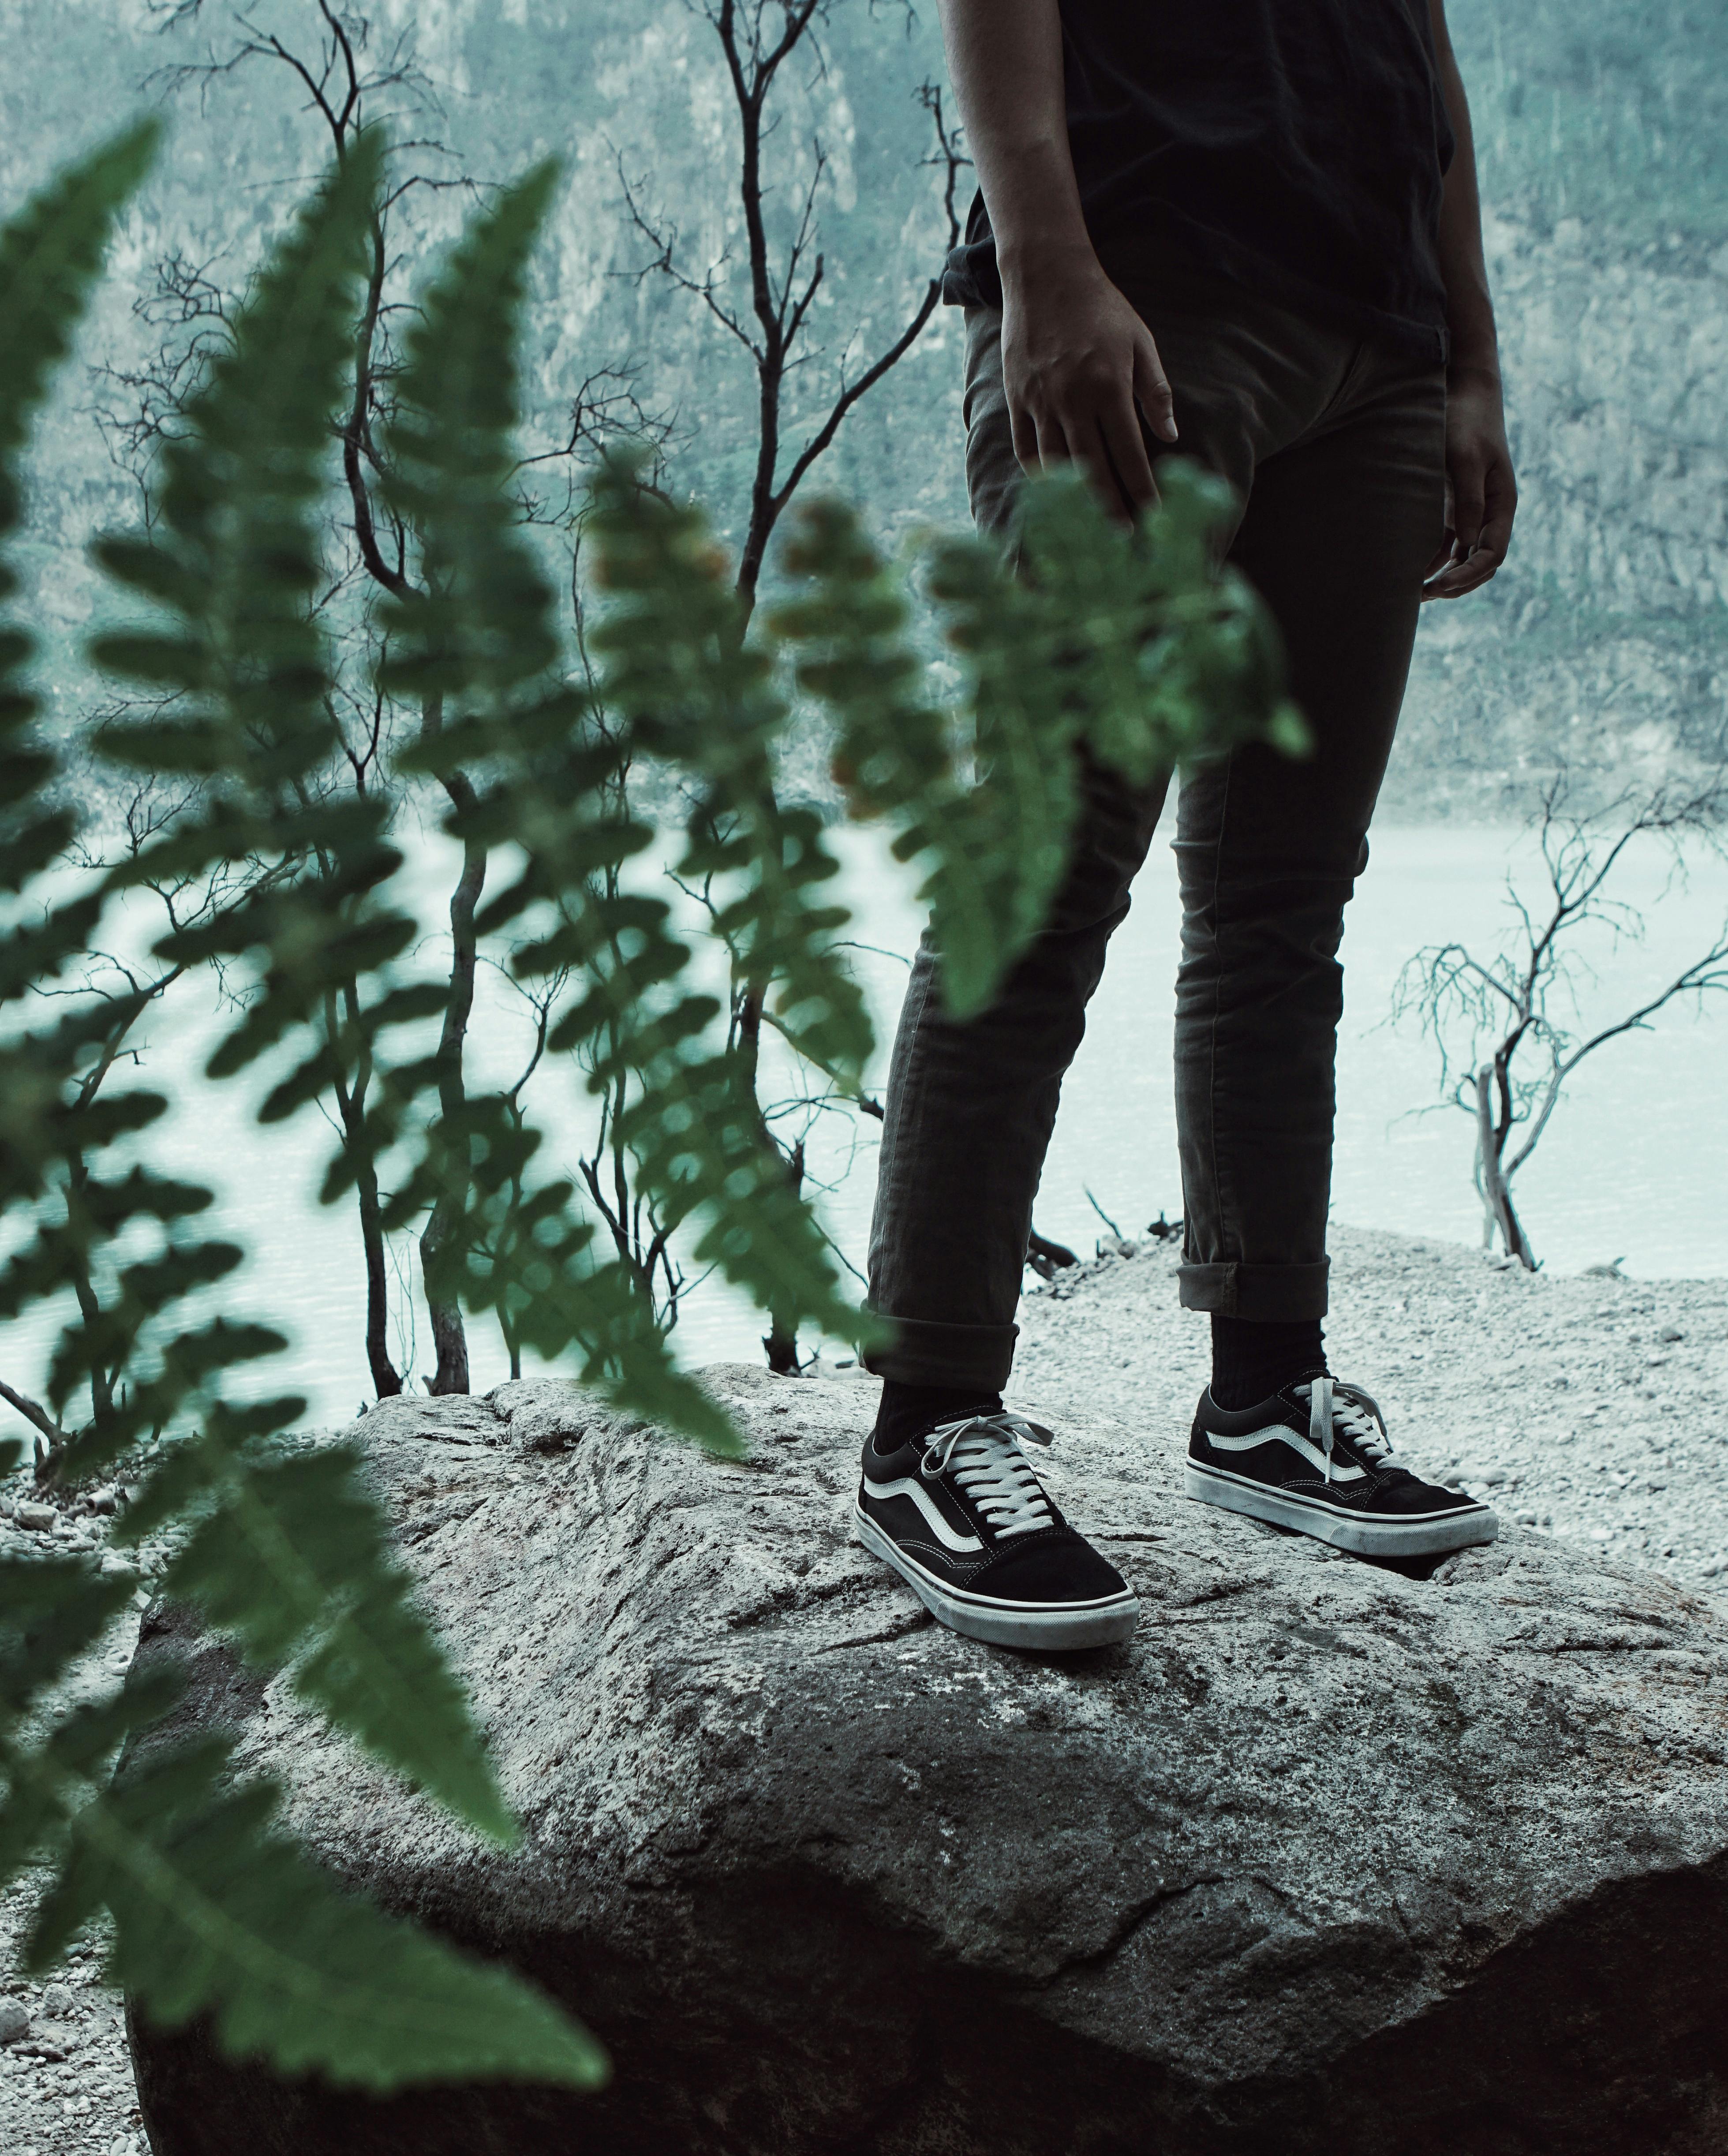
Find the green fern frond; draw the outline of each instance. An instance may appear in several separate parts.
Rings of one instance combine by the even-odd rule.
[[[265,1104],[270,1116],[301,1104],[332,1054],[352,1057],[429,1008],[419,988],[387,986],[363,1008],[357,1039],[317,1034],[330,990],[384,977],[414,935],[414,921],[370,896],[399,864],[370,801],[322,798],[306,787],[337,744],[327,701],[330,656],[308,599],[319,572],[320,496],[331,470],[332,419],[351,356],[352,316],[383,152],[376,135],[363,136],[271,256],[162,460],[152,537],[105,542],[98,554],[109,573],[153,603],[169,624],[100,641],[97,657],[177,692],[172,715],[109,732],[104,747],[115,760],[198,773],[207,783],[206,803],[121,873],[130,880],[260,855],[286,867],[197,929],[167,937],[161,949],[187,965],[231,957],[254,965],[258,990],[210,1060],[209,1075],[224,1077],[311,1028],[317,1045]],[[109,1420],[121,1439],[204,1402],[203,1438],[176,1449],[147,1484],[141,1517],[190,1512],[194,1523],[175,1561],[174,1584],[260,1667],[288,1667],[296,1686],[333,1722],[483,1831],[504,1838],[512,1830],[461,1695],[388,1550],[384,1526],[345,1455],[285,1459],[255,1443],[269,1435],[213,1397],[223,1370],[283,1343],[266,1329],[222,1322],[193,1332],[167,1330],[172,1309],[239,1257],[224,1245],[177,1242],[154,1258],[120,1269],[102,1314],[64,1337],[54,1368],[57,1389],[157,1330],[167,1339]],[[374,1138],[384,1150],[417,1090],[399,1070],[376,1089]],[[112,1232],[118,1201],[109,1189],[105,1217],[78,1224]]]
[[[606,2060],[592,2037],[507,1970],[483,1964],[342,1893],[268,1825],[280,1794],[267,1783],[226,1787],[227,1746],[217,1741],[147,1753],[127,1768],[111,1792],[86,1800],[65,1819],[66,1860],[32,1943],[38,1966],[105,1907],[115,1922],[108,1971],[157,2023],[172,2028],[208,2011],[222,2047],[233,2056],[264,2056],[280,2072],[317,2071],[328,2081],[383,2093],[415,2082],[512,2078],[592,2089],[607,2078]],[[47,1750],[0,1758],[13,1784],[42,1813],[65,1808],[65,1763]],[[101,1734],[112,1739],[129,1707],[122,1697]],[[161,1713],[160,1697],[142,1700],[143,1719]]]
[[[739,697],[740,676],[761,665],[720,637],[712,578],[699,573],[694,591],[659,589],[658,603],[676,611],[693,596],[702,623],[686,616],[680,649],[724,647],[721,680],[702,691],[704,714],[662,711],[633,731],[615,722],[639,716],[615,668],[605,690],[611,732],[594,726],[591,705],[551,676],[550,592],[519,536],[507,487],[514,454],[513,304],[554,175],[543,167],[467,235],[426,293],[388,441],[389,500],[421,538],[421,587],[392,603],[383,686],[437,705],[438,724],[404,759],[404,768],[450,775],[468,755],[496,780],[447,819],[453,836],[521,845],[528,865],[515,888],[481,916],[489,930],[537,901],[553,909],[553,921],[516,958],[522,973],[573,966],[588,990],[551,1035],[555,1052],[585,1049],[594,1085],[626,1068],[645,1106],[621,1133],[637,1151],[640,1176],[674,1219],[723,1199],[728,1221],[698,1248],[739,1277],[846,1331],[856,1318],[839,1296],[825,1243],[752,1125],[738,1066],[703,1040],[716,1012],[711,998],[677,993],[690,955],[660,900],[604,890],[600,872],[643,848],[651,834],[607,806],[604,783],[643,748],[697,766],[718,810],[741,802],[758,833],[775,819],[769,845],[736,839],[724,865],[755,870],[771,901],[746,906],[732,921],[766,980],[779,969],[793,1024],[807,1027],[836,1060],[861,1060],[869,1039],[856,987],[839,966],[805,967],[806,954],[846,916],[809,903],[808,891],[833,872],[814,819],[779,816],[766,789],[742,783],[766,772],[766,747],[785,716],[779,701]],[[593,1263],[586,1239],[500,1235],[500,1208],[486,1201],[487,1163],[510,1139],[473,1103],[465,1116],[435,1132],[425,1163],[398,1201],[422,1204],[448,1186],[471,1200],[462,1250],[449,1258],[470,1303],[507,1299],[522,1312],[526,1345],[581,1354],[584,1375],[621,1401],[729,1450],[734,1434],[713,1403],[676,1373],[645,1298],[625,1268]],[[598,514],[604,546],[641,498],[622,472]],[[664,586],[675,574],[682,526],[645,565]]]
[[[412,1581],[389,1554],[388,1525],[375,1501],[363,1490],[362,1455],[342,1445],[255,1458],[234,1448],[224,1417],[213,1418],[203,1442],[205,1485],[193,1525],[163,1581],[167,1593],[195,1604],[261,1669],[286,1669],[295,1691],[379,1758],[419,1784],[478,1831],[501,1842],[514,1840],[515,1824],[500,1797],[464,1695],[412,1599]]]
[[[1052,625],[1067,632],[1062,656],[1088,745],[1098,760],[1137,785],[1192,757],[1220,755],[1242,742],[1278,736],[1279,747],[1291,747],[1291,708],[1283,700],[1283,652],[1270,613],[1239,572],[1220,560],[1236,503],[1227,483],[1185,459],[1159,465],[1160,501],[1129,544],[1108,522],[1086,486],[1070,477],[1029,490],[1023,542],[1028,575]]]
[[[371,130],[359,136],[265,264],[227,343],[183,413],[183,431],[163,444],[154,488],[157,515],[152,536],[104,538],[93,551],[111,579],[153,603],[162,624],[97,638],[91,649],[99,666],[180,699],[147,723],[111,726],[98,744],[110,759],[145,769],[197,772],[241,817],[231,844],[247,837],[245,808],[273,808],[331,752],[334,727],[325,706],[330,666],[323,630],[306,604],[321,575],[321,539],[316,506],[327,479],[332,450],[331,416],[341,400],[366,232],[382,169],[382,140]],[[255,829],[254,845],[272,834]]]
[[[510,1311],[517,1340],[550,1364],[578,1357],[579,1381],[663,1428],[677,1430],[720,1457],[738,1457],[744,1448],[734,1424],[708,1394],[678,1367],[641,1286],[620,1261],[595,1260],[592,1223],[572,1219],[570,1186],[555,1183],[529,1189],[514,1206],[505,1197],[508,1171],[496,1152],[481,1151],[476,1176],[479,1193],[462,1286],[464,1299],[474,1309],[503,1306]]]
[[[591,642],[605,662],[601,700],[635,751],[682,767],[702,789],[681,868],[721,880],[719,919],[743,982],[764,988],[779,980],[788,1031],[833,1068],[856,1072],[871,1041],[861,996],[836,947],[846,913],[814,898],[835,870],[814,818],[780,809],[772,793],[769,750],[787,716],[764,655],[741,642],[742,616],[702,519],[649,497],[625,463],[615,460],[594,480],[592,521],[609,608]],[[524,973],[568,967],[586,989],[549,1035],[555,1050],[580,1052],[595,1091],[627,1076],[634,1094],[619,1130],[635,1157],[640,1187],[671,1224],[702,1215],[695,1253],[769,1306],[841,1337],[856,1338],[861,1318],[841,1290],[825,1240],[763,1135],[745,1056],[712,1043],[713,1000],[679,988],[688,954],[660,899],[558,875],[554,855],[537,886],[558,904],[556,922],[516,954]]]
[[[21,510],[15,465],[28,439],[30,423],[57,367],[69,350],[70,337],[101,264],[116,217],[152,163],[161,134],[159,122],[147,119],[113,138],[54,182],[0,231],[0,533],[1,539],[16,528]],[[9,572],[0,598],[13,589]]]
[[[764,1144],[739,1056],[713,1046],[707,1031],[715,1012],[712,998],[658,994],[688,956],[665,927],[666,910],[658,901],[605,898],[576,891],[567,897],[562,924],[517,957],[522,971],[568,966],[588,979],[587,993],[553,1027],[548,1044],[557,1052],[584,1048],[596,1089],[626,1070],[638,1088],[619,1133],[635,1153],[640,1188],[655,1195],[669,1222],[707,1215],[694,1255],[760,1298],[844,1338],[856,1337],[859,1315],[841,1295],[835,1268],[818,1225],[786,1180],[783,1165]]]
[[[962,1017],[989,1004],[1011,964],[1040,927],[1061,885],[1080,802],[1076,749],[1083,730],[1067,655],[1068,629],[1032,580],[1011,575],[995,548],[970,537],[933,547],[927,584],[943,608],[946,639],[962,660],[974,778],[952,826],[957,855],[967,864],[967,884],[986,904],[971,916],[963,987],[951,988],[940,924],[932,923],[944,954],[943,993],[950,1009]],[[1027,488],[1022,553],[1030,557],[1045,484]],[[1080,489],[1070,489],[1069,498],[1093,507]]]
[[[836,723],[835,770],[856,808],[890,822],[897,857],[916,861],[926,874],[920,896],[932,910],[931,935],[943,955],[943,992],[948,1008],[963,1018],[983,1008],[1041,919],[1062,870],[1077,802],[1072,754],[1077,718],[1050,665],[1048,622],[1034,594],[1007,572],[995,550],[976,541],[951,542],[939,549],[931,583],[949,609],[950,634],[971,661],[970,696],[960,710],[937,701],[911,639],[911,610],[903,584],[865,538],[849,509],[825,501],[804,510],[786,566],[808,583],[805,594],[775,609],[772,625],[797,654],[799,684],[828,708]],[[989,767],[990,786],[976,787],[960,767],[963,753]]]
[[[797,650],[800,685],[826,706],[837,722],[836,773],[858,808],[892,824],[896,855],[923,865],[946,1004],[962,1018],[985,1006],[1046,915],[1062,877],[1077,804],[1078,752],[1139,787],[1181,761],[1264,737],[1288,748],[1300,742],[1300,721],[1280,696],[1282,657],[1271,619],[1242,578],[1218,562],[1219,536],[1232,506],[1224,483],[1179,459],[1160,464],[1160,506],[1131,538],[1114,526],[1077,473],[1042,479],[1024,490],[1018,574],[986,543],[965,538],[928,546],[928,587],[967,676],[959,707],[934,698],[911,638],[911,609],[903,588],[841,505],[819,502],[805,510],[785,561],[807,588],[774,613],[774,627]],[[969,753],[973,779],[961,777],[960,759]]]
[[[527,860],[518,883],[481,916],[491,932],[537,900],[577,911],[595,947],[615,951],[620,933],[635,933],[641,946],[628,971],[638,991],[673,979],[688,961],[687,949],[664,931],[666,909],[655,902],[630,924],[605,911],[594,879],[649,843],[651,833],[609,808],[606,796],[629,746],[594,726],[592,705],[558,677],[552,592],[524,538],[510,490],[518,415],[515,336],[527,262],[557,177],[547,163],[474,222],[423,295],[386,441],[384,498],[418,538],[417,580],[382,608],[388,634],[378,678],[385,692],[417,700],[428,722],[399,766],[450,782],[456,802],[445,828],[460,840],[521,845]],[[429,1127],[422,1160],[398,1189],[390,1217],[405,1217],[453,1193],[464,1223],[429,1284],[436,1293],[459,1291],[470,1308],[510,1307],[519,1341],[550,1360],[576,1353],[584,1381],[726,1453],[737,1449],[736,1432],[710,1398],[677,1371],[640,1288],[621,1265],[595,1262],[589,1224],[571,1218],[568,1183],[525,1190],[521,1181],[538,1134],[512,1125],[497,1100],[471,1100]],[[492,783],[475,786],[471,764]]]
[[[382,613],[389,639],[378,677],[386,690],[442,706],[441,719],[492,711],[520,685],[548,676],[559,655],[549,587],[521,531],[520,511],[510,495],[519,409],[516,340],[528,262],[558,175],[549,160],[501,195],[489,210],[474,219],[420,300],[387,437],[384,499],[417,537],[419,582],[385,603]]]
[[[783,1029],[795,1047],[855,1087],[873,1044],[865,1001],[838,946],[850,913],[821,895],[839,869],[815,813],[780,805],[773,784],[772,752],[790,715],[773,680],[773,654],[745,641],[743,605],[726,579],[724,562],[699,511],[663,504],[637,485],[628,462],[613,459],[596,475],[592,495],[602,583],[612,601],[591,642],[607,662],[601,690],[608,708],[628,719],[640,752],[680,766],[702,789],[679,873],[693,880],[719,877],[721,898],[714,924],[733,952],[738,983],[772,998]]]
[[[116,137],[54,182],[0,230],[0,546],[18,528],[23,508],[18,465],[33,418],[69,343],[100,265],[115,218],[149,167],[161,131],[147,121]],[[24,676],[35,641],[21,623],[0,622],[0,893],[19,894],[55,861],[72,836],[75,817],[42,799],[58,767],[51,751],[26,735],[39,704]],[[52,1127],[65,1075],[95,1029],[87,1017],[44,1035],[9,1042],[0,1053],[0,1090],[10,1109],[0,1139],[0,1204],[13,1204],[39,1190],[42,1169],[59,1152]],[[103,909],[101,896],[85,893],[66,901],[55,894],[34,922],[11,922],[0,942],[0,1005],[11,1004],[38,982],[51,979],[85,947]],[[18,587],[16,572],[0,553],[0,601],[11,599]]]

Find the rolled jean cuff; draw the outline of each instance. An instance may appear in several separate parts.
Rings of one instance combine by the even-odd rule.
[[[895,1332],[892,1342],[869,1350],[862,1358],[865,1368],[877,1376],[901,1383],[977,1389],[998,1393],[1005,1384],[1011,1368],[1018,1326],[960,1325],[877,1315]]]
[[[1179,1268],[1180,1302],[1183,1307],[1253,1321],[1288,1322],[1324,1317],[1327,1312],[1329,1259],[1315,1264],[1291,1265],[1259,1265],[1234,1261],[1210,1263],[1184,1262]]]

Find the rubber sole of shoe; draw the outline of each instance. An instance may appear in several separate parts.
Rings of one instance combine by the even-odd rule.
[[[960,1634],[991,1644],[1037,1651],[1071,1651],[1119,1643],[1130,1637],[1138,1621],[1139,1602],[1129,1589],[1105,1601],[1066,1606],[1031,1605],[968,1595],[944,1586],[902,1553],[858,1506],[854,1507],[854,1529],[861,1543],[905,1578],[934,1618]]]
[[[1419,1516],[1405,1520],[1368,1520],[1343,1517],[1328,1507],[1197,1465],[1191,1460],[1185,1466],[1185,1491],[1188,1497],[1299,1532],[1356,1555],[1412,1557],[1440,1554],[1494,1542],[1498,1537],[1498,1518],[1480,1505],[1437,1518]]]

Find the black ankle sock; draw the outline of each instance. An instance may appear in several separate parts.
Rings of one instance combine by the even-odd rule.
[[[875,1430],[877,1451],[886,1453],[941,1424],[973,1413],[990,1414],[1000,1412],[1003,1404],[1000,1394],[984,1389],[915,1385],[884,1379]]]
[[[1323,1327],[1320,1320],[1287,1322],[1247,1320],[1214,1313],[1211,1317],[1212,1373],[1211,1389],[1215,1404],[1229,1412],[1253,1407],[1293,1380],[1325,1367]]]

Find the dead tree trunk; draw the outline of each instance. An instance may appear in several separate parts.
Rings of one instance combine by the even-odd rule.
[[[1482,1066],[1476,1077],[1477,1137],[1479,1180],[1488,1215],[1490,1233],[1498,1229],[1504,1250],[1530,1270],[1537,1270],[1533,1251],[1517,1215],[1501,1168],[1502,1133],[1496,1129],[1493,1106],[1496,1068],[1491,1064]]]
[[[763,1337],[763,1344],[770,1371],[781,1375],[797,1375],[800,1367],[795,1330],[779,1311],[771,1311],[769,1332]],[[805,1165],[804,1139],[799,1138],[788,1151],[779,1152],[788,1181],[795,1196],[800,1193]]]
[[[367,1284],[365,1349],[375,1396],[381,1399],[402,1392],[402,1379],[388,1352],[388,1285],[377,1170],[366,1129],[366,1104],[372,1075],[370,1060],[360,1029],[357,991],[352,980],[343,988],[348,1028],[362,1047],[352,1083],[346,1078],[336,1046],[339,1029],[333,994],[327,1003],[327,1029],[332,1050],[333,1089],[344,1147],[353,1168]]]
[[[466,1140],[460,1133],[466,1102],[463,1063],[465,1036],[474,1000],[477,958],[475,914],[486,872],[486,849],[473,839],[465,843],[462,870],[449,906],[453,943],[450,988],[438,1052],[440,1115],[446,1127],[446,1142],[442,1150],[443,1183],[419,1240],[423,1276],[436,1359],[429,1389],[433,1394],[465,1394],[471,1389],[468,1355],[460,1301],[441,1286],[440,1272],[465,1217],[468,1194]],[[473,807],[472,790],[460,773],[445,780],[446,788],[459,811]]]
[[[766,1156],[781,1167],[795,1194],[801,1191],[805,1163],[804,1139],[800,1138],[788,1149],[776,1140],[760,1101],[758,1080],[761,1035],[766,989],[764,983],[747,983],[735,991],[733,1010],[733,1039],[743,1064],[746,1093],[753,1109],[759,1139]],[[770,1329],[762,1340],[770,1369],[779,1374],[796,1374],[799,1364],[795,1326],[780,1310],[770,1309]]]

